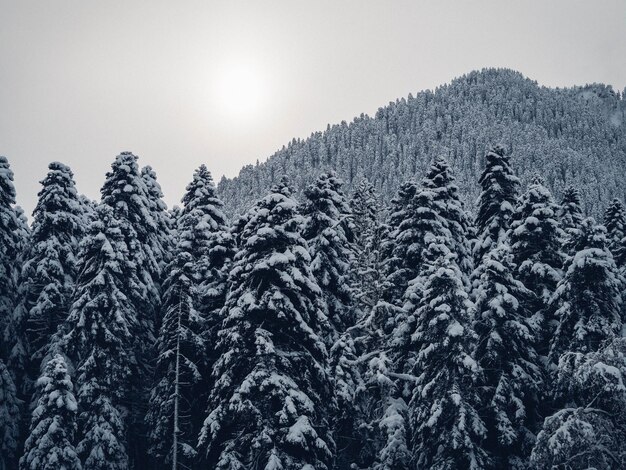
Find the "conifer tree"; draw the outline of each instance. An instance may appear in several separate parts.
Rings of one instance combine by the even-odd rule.
[[[13,182],[13,173],[6,158],[0,155],[0,333],[3,339],[0,349],[0,358],[4,358],[9,363],[15,362],[16,355],[18,363],[25,355],[22,344],[16,343],[16,337],[13,326],[19,322],[13,318],[16,305],[16,295],[18,291],[18,282],[20,271],[21,252],[27,231],[21,212],[15,205],[15,190]]]
[[[539,396],[543,379],[541,362],[535,349],[536,333],[529,321],[528,302],[531,294],[520,281],[515,278],[511,253],[506,245],[501,245],[485,256],[477,269],[477,282],[474,329],[479,336],[475,356],[484,373],[479,384],[484,405],[484,417],[487,428],[487,439],[483,447],[493,456],[497,468],[523,468],[531,449],[534,438],[532,431],[536,422]]]
[[[156,229],[155,234],[156,242],[153,248],[154,255],[159,262],[161,272],[170,261],[174,242],[172,235],[173,223],[167,208],[167,204],[163,200],[163,193],[160,184],[158,183],[156,173],[151,166],[146,166],[141,169],[141,176],[147,191],[147,200],[150,213],[155,223]]]
[[[62,163],[54,162],[49,165],[49,171],[42,184],[37,205],[34,210],[31,234],[25,253],[25,260],[22,268],[20,293],[21,297],[16,315],[23,319],[19,329],[24,336],[24,342],[28,356],[23,363],[30,362],[27,382],[32,383],[39,377],[41,362],[46,353],[51,339],[67,315],[69,309],[78,271],[78,246],[84,231],[83,209],[75,185],[71,169]]]
[[[140,322],[133,299],[140,297],[143,286],[136,273],[136,268],[124,239],[133,236],[131,227],[124,227],[110,207],[103,205],[98,208],[98,220],[92,223],[82,243],[80,272],[73,303],[63,329],[60,347],[70,359],[75,371],[79,409],[79,436],[77,449],[84,467],[90,469],[120,470],[129,468],[127,433],[132,390],[138,377],[139,364],[136,350],[133,346],[143,326]]]
[[[604,224],[607,230],[607,239],[608,247],[612,254],[616,257],[621,253],[622,241],[626,235],[626,209],[623,204],[619,199],[615,198],[605,211]]]
[[[356,257],[352,283],[354,287],[355,301],[359,312],[365,314],[376,304],[381,295],[382,234],[383,230],[380,224],[381,210],[381,205],[378,194],[374,187],[364,176],[355,185],[349,204],[352,213],[352,217]]]
[[[550,191],[536,178],[521,197],[513,215],[509,236],[515,271],[515,278],[521,281],[533,294],[524,300],[527,315],[534,317],[534,321],[538,324],[542,323],[545,309],[562,276],[562,267],[564,259],[561,246],[564,239],[564,234],[561,229],[558,220],[558,206],[554,203]],[[550,329],[535,340],[541,340],[545,347],[545,341]]]
[[[17,391],[12,377],[5,365],[2,359],[0,359],[0,470],[8,470],[13,468],[16,461],[16,451],[18,447],[20,415],[20,402],[17,397]]]
[[[333,171],[320,175],[316,181],[305,190],[306,201],[302,211],[305,221],[302,234],[308,243],[311,260],[311,270],[322,290],[328,310],[328,317],[337,334],[341,334],[356,321],[353,305],[353,293],[349,281],[349,267],[355,257],[350,243],[353,238],[352,224],[350,220],[350,208],[341,189],[342,183]]]
[[[580,231],[573,244],[575,254],[568,259],[564,267],[565,275],[559,283],[550,304],[551,318],[554,334],[552,339],[549,357],[552,364],[558,364],[560,356],[567,351],[580,352],[590,352],[597,351],[603,342],[612,338],[622,329],[622,319],[620,314],[621,296],[617,270],[612,256],[607,247],[606,234],[604,227],[596,225],[594,219],[588,218],[583,221]]]
[[[584,219],[581,204],[580,193],[578,189],[570,185],[564,190],[559,215],[562,228],[568,236],[570,235],[573,230],[577,230]]]
[[[77,403],[73,393],[73,385],[64,358],[58,354],[45,364],[41,377],[36,381],[40,397],[33,412],[29,435],[25,444],[24,454],[20,461],[20,468],[24,470],[54,470],[59,469],[78,470],[82,468],[74,445],[76,426]]]
[[[296,211],[296,205],[285,182],[280,183],[252,210],[243,228],[243,244],[236,256],[217,346],[219,357],[213,369],[215,384],[211,394],[209,410],[199,441],[208,467],[218,469],[246,468],[252,470],[310,468],[328,469],[332,467],[334,447],[330,432],[329,414],[333,408],[331,383],[327,374],[327,353],[321,335],[331,328],[324,313],[320,290],[309,268],[310,259],[306,242],[300,235],[301,218]]]
[[[434,242],[429,247],[428,259],[435,259],[430,268],[418,314],[416,328],[412,338],[418,352],[413,372],[417,380],[409,407],[412,430],[413,453],[418,468],[442,469],[483,469],[489,465],[489,457],[481,445],[486,433],[485,425],[478,413],[479,401],[476,385],[480,378],[482,371],[472,355],[477,340],[470,323],[470,311],[472,305],[463,285],[461,272],[456,263],[455,257],[444,245]]]
[[[516,201],[519,184],[519,180],[514,174],[509,161],[509,157],[502,146],[496,144],[486,155],[486,166],[479,180],[482,191],[478,200],[478,210],[475,223],[477,234],[477,240],[474,250],[475,265],[479,264],[483,256],[504,241],[510,225]]]
[[[163,303],[164,316],[157,342],[157,363],[155,371],[156,383],[151,392],[148,414],[146,418],[149,426],[150,452],[156,459],[159,466],[164,467],[168,464],[175,468],[179,465],[189,467],[196,455],[195,441],[199,432],[199,427],[194,428],[193,421],[202,410],[197,401],[198,385],[202,379],[205,345],[201,333],[204,325],[201,318],[195,309],[192,289],[194,276],[194,261],[190,252],[186,250],[186,238],[182,235],[175,256],[167,269],[168,275],[165,280]]]

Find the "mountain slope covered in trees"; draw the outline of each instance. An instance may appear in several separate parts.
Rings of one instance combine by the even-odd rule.
[[[529,182],[535,172],[540,172],[559,201],[566,186],[572,184],[579,188],[585,213],[598,217],[614,196],[623,199],[626,193],[626,100],[608,86],[598,84],[568,88],[549,88],[541,86],[517,72],[506,69],[485,69],[469,73],[433,91],[423,91],[380,108],[374,117],[362,114],[351,122],[331,125],[323,132],[316,132],[306,139],[294,139],[264,162],[245,166],[236,178],[220,180],[219,189],[226,206],[235,213],[243,213],[283,175],[288,175],[298,195],[324,170],[334,169],[345,182],[347,192],[365,175],[385,199],[391,199],[400,184],[413,177],[421,178],[435,156],[444,156],[456,172],[461,192],[471,204],[480,193],[477,181],[483,165],[482,158],[492,144],[501,143],[514,160],[517,172],[523,183]]]

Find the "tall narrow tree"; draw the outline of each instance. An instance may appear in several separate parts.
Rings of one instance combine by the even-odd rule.
[[[52,470],[56,469],[73,470],[80,470],[82,466],[75,448],[75,442],[77,402],[73,393],[73,385],[64,358],[59,354],[46,363],[41,376],[37,381],[40,397],[33,412],[29,435],[25,444],[24,454],[20,461],[20,469],[25,470]]]
[[[219,357],[213,369],[215,386],[211,394],[209,410],[199,442],[209,467],[217,469],[247,468],[251,470],[289,468],[331,468],[335,448],[330,433],[329,415],[333,407],[331,383],[327,374],[327,354],[321,334],[329,329],[321,298],[321,292],[309,268],[310,259],[306,242],[300,235],[301,218],[296,211],[297,204],[290,196],[290,189],[283,183],[272,188],[271,193],[259,201],[243,227],[243,245],[236,256],[217,346]]]
[[[622,241],[626,235],[626,209],[623,203],[619,199],[615,198],[605,211],[604,224],[607,230],[607,238],[608,248],[614,256],[617,256],[620,251]]]

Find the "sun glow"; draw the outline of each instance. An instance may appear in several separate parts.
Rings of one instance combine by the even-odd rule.
[[[239,62],[224,63],[218,69],[216,75],[215,97],[221,111],[226,116],[233,119],[255,118],[267,103],[268,93],[267,81],[261,70],[251,63]]]

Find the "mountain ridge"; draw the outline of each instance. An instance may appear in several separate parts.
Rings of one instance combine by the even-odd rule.
[[[509,69],[487,68],[465,74],[446,84],[389,102],[372,116],[362,113],[351,121],[330,125],[304,139],[293,139],[261,163],[244,166],[235,178],[223,178],[217,187],[232,215],[243,212],[282,175],[290,177],[298,195],[322,171],[333,168],[345,182],[348,192],[356,180],[367,176],[385,200],[390,199],[401,182],[421,176],[435,156],[442,155],[448,159],[456,172],[461,191],[473,201],[479,193],[476,182],[482,168],[484,154],[492,144],[501,143],[511,155],[514,168],[525,184],[538,171],[558,198],[566,185],[575,184],[581,191],[584,209],[598,218],[612,197],[626,197],[626,100],[609,85],[592,84],[562,88],[546,87],[516,71]]]

